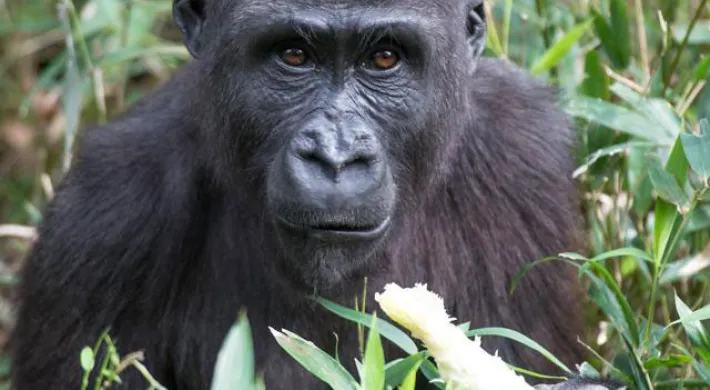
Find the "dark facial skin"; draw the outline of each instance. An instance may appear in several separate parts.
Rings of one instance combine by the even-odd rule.
[[[144,350],[146,368],[169,390],[208,390],[217,354],[240,309],[246,309],[252,329],[257,370],[270,390],[322,389],[324,385],[279,348],[268,329],[289,329],[329,352],[336,350],[351,373],[358,355],[357,326],[318,307],[311,298],[314,293],[351,308],[367,277],[368,311],[378,309],[371,296],[391,281],[407,287],[422,281],[442,296],[451,315],[476,327],[499,326],[518,330],[534,339],[571,367],[581,362],[576,274],[559,263],[529,273],[512,296],[508,292],[515,274],[529,261],[579,248],[577,195],[570,174],[574,167],[570,152],[574,133],[557,104],[554,93],[505,61],[479,58],[487,37],[481,0],[176,0],[174,16],[195,59],[163,86],[107,125],[86,129],[71,168],[45,212],[38,238],[23,268],[17,324],[12,336],[14,390],[77,389],[81,384],[80,353],[108,328],[121,354]],[[562,374],[544,358],[515,342],[493,337],[483,339],[483,347],[514,365],[549,374]],[[145,388],[145,381],[135,369],[122,374],[123,389]],[[401,356],[400,350],[385,342],[388,361]],[[565,389],[580,390],[587,384],[575,380],[565,384]],[[422,377],[418,388],[431,388]]]
[[[431,16],[408,10],[394,12],[388,5],[348,7],[331,2],[310,2],[266,5],[248,1],[236,9],[224,9],[225,21],[239,20],[228,27],[216,24],[221,33],[211,46],[202,44],[200,38],[209,34],[199,21],[200,10],[188,7],[196,2],[178,2],[176,17],[185,34],[187,46],[198,59],[205,57],[214,67],[212,77],[227,81],[220,87],[239,95],[231,98],[240,102],[218,113],[218,123],[242,122],[238,134],[228,134],[224,145],[249,145],[254,147],[233,165],[258,172],[266,200],[266,211],[282,249],[284,270],[296,285],[307,290],[326,291],[364,268],[387,237],[393,222],[409,207],[405,198],[433,174],[421,161],[423,155],[411,153],[420,144],[432,145],[427,150],[433,158],[445,148],[448,137],[430,131],[439,114],[432,102],[445,79],[431,78],[455,58],[466,58],[473,66],[479,41],[466,45],[465,38],[483,39],[483,26],[479,15],[472,11],[468,19],[472,31],[446,40],[438,36],[435,28],[439,14],[452,11],[443,6],[436,8]],[[214,107],[225,107],[218,99]]]

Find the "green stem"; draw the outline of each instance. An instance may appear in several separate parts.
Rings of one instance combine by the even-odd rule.
[[[546,51],[551,45],[551,38],[549,35],[548,24],[546,16],[546,7],[545,0],[536,0],[536,9],[538,14],[541,18],[543,23],[543,38]]]
[[[131,21],[132,5],[133,5],[131,1],[126,1],[122,23],[122,28],[120,42],[120,46],[123,50],[127,47],[128,43],[130,23]],[[127,81],[127,63],[121,66],[117,95],[117,106],[119,111],[123,110],[125,106],[125,93]]]
[[[665,72],[663,94],[667,90],[670,85],[671,78],[680,62],[681,56],[688,43],[690,35],[696,23],[699,19],[709,0],[702,0],[693,17],[689,25],[685,35],[670,67],[666,73]]]

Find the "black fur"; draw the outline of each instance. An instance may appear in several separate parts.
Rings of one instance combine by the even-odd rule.
[[[208,389],[218,349],[240,308],[246,306],[253,329],[258,363],[269,389],[318,389],[317,381],[277,347],[266,326],[289,329],[333,352],[337,332],[342,361],[351,364],[356,353],[356,326],[319,309],[307,297],[314,292],[350,307],[365,275],[370,295],[391,281],[406,286],[423,281],[441,295],[459,321],[471,320],[471,327],[500,326],[517,329],[532,337],[570,365],[580,363],[576,278],[569,270],[551,264],[529,274],[513,297],[507,292],[514,275],[525,263],[577,247],[578,216],[571,152],[573,133],[551,90],[502,60],[477,59],[485,34],[480,1],[408,1],[274,0],[270,1],[178,0],[176,16],[195,59],[164,86],[105,127],[87,129],[71,170],[46,211],[39,238],[24,267],[19,318],[14,335],[14,388],[20,390],[77,388],[80,380],[79,351],[109,325],[122,353],[145,350],[147,367],[171,390]],[[274,226],[274,214],[280,213],[305,224],[322,215],[300,209],[306,200],[292,200],[280,163],[295,134],[307,124],[346,120],[344,135],[358,124],[381,146],[375,157],[387,164],[393,184],[382,184],[384,193],[395,192],[393,208],[387,208],[375,197],[342,218],[355,223],[389,213],[393,221],[385,236],[372,243],[314,245],[311,239],[288,235]],[[280,10],[314,10],[315,19],[336,22],[332,15],[366,12],[366,19],[401,17],[419,24],[420,39],[405,43],[409,49],[406,65],[385,82],[353,71],[349,43],[323,44],[329,61],[311,73],[287,73],[262,56],[260,39],[270,37]],[[514,343],[486,337],[483,344],[513,364],[557,374],[543,358]],[[141,388],[141,377],[129,370],[124,377],[125,389]]]

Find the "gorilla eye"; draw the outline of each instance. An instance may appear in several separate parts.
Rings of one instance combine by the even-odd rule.
[[[375,52],[372,57],[372,62],[376,69],[381,70],[387,70],[393,68],[399,61],[399,57],[396,52],[389,50],[380,50],[382,51]]]
[[[297,48],[290,48],[283,51],[280,56],[281,60],[288,65],[295,67],[299,67],[305,65],[307,62],[308,58],[305,51],[301,49]]]

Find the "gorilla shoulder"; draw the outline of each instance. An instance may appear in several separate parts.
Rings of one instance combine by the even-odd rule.
[[[539,171],[546,171],[550,174],[568,177],[574,168],[571,153],[573,149],[574,133],[570,121],[560,106],[560,100],[556,90],[530,75],[527,71],[501,59],[482,58],[469,85],[476,137],[485,141],[486,147],[495,148],[497,144],[499,153],[506,152],[518,168],[526,170],[532,166]]]
[[[551,111],[557,110],[556,104],[557,96],[555,89],[541,80],[537,79],[524,69],[508,61],[498,58],[482,57],[477,65],[471,85],[472,91],[476,96],[477,101],[485,100],[489,104],[498,104],[497,109],[531,109],[536,110],[543,109]]]

